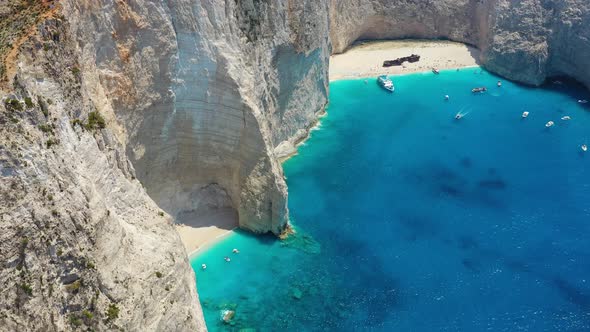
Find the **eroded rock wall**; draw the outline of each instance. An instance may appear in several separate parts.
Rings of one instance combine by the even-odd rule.
[[[278,144],[297,135],[316,120],[316,113],[327,103],[328,28],[327,5],[316,1],[217,1],[205,2],[186,0],[156,2],[136,0],[132,1],[70,1],[66,6],[69,16],[77,18],[75,27],[88,67],[95,70],[123,128],[123,136],[138,177],[158,204],[173,215],[178,215],[200,206],[204,208],[220,208],[198,202],[210,201],[204,188],[214,182],[226,191],[227,197],[222,201],[238,211],[240,226],[256,232],[281,232],[287,224],[286,188],[281,170],[273,151]]]
[[[126,330],[131,331],[197,331],[205,329],[195,285],[195,277],[170,217],[160,210],[137,179],[120,140],[122,129],[118,127],[113,110],[93,70],[84,71],[84,53],[68,22],[57,12],[37,25],[34,32],[21,46],[10,87],[0,90],[0,233],[0,280],[2,291],[0,302],[0,331]]]
[[[215,209],[229,206],[237,211],[240,226],[253,231],[280,233],[288,225],[287,193],[282,170],[274,151],[280,143],[292,144],[303,137],[327,102],[327,69],[329,56],[327,3],[314,1],[214,1],[174,0],[164,1],[128,0],[80,1],[64,0],[56,4],[49,0],[46,4],[52,15],[40,18],[15,48],[7,83],[2,86],[1,129],[2,234],[1,257],[4,264],[0,278],[6,293],[1,303],[0,326],[8,330],[59,331],[87,327],[99,330],[122,329],[133,331],[196,331],[205,329],[195,287],[194,276],[168,213],[175,218],[195,209]]]

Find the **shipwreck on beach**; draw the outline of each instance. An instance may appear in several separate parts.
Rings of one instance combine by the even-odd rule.
[[[412,54],[412,55],[395,59],[396,60],[388,60],[384,61],[383,66],[384,67],[398,66],[402,65],[406,61],[411,63],[418,62],[420,58],[420,55],[414,54]]]

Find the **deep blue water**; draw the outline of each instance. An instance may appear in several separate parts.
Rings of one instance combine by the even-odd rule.
[[[269,236],[256,237],[239,231],[192,260],[207,323],[211,331],[251,328],[266,331],[590,331],[590,151],[582,154],[580,144],[590,144],[590,109],[575,101],[590,96],[577,86],[550,84],[544,88],[530,88],[504,81],[500,89],[495,84],[498,78],[489,73],[475,74],[473,68],[459,71],[445,71],[436,76],[430,73],[394,77],[396,93],[390,94],[380,89],[372,79],[332,82],[328,115],[295,157],[284,163],[290,194],[289,209],[298,234],[284,243]],[[220,322],[220,309],[235,309],[233,325]],[[488,93],[474,95],[469,91],[475,86],[488,86]],[[458,110],[467,113],[462,120],[453,119]],[[546,129],[544,123],[552,119],[556,126]],[[520,118],[524,110],[531,112],[527,119]],[[199,269],[201,262],[208,265],[206,272]],[[233,258],[229,264],[222,260],[224,255]],[[239,254],[231,254],[231,248],[241,249]],[[444,94],[450,95],[450,102],[443,101]],[[571,121],[559,120],[569,114]]]

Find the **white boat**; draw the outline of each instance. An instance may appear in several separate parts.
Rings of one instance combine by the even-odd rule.
[[[588,100],[582,99],[577,101],[579,102],[578,103],[584,104],[588,103]]]
[[[432,68],[432,71],[433,73],[438,75],[440,72],[437,68]]]
[[[569,116],[564,116],[560,119],[566,121],[568,120],[571,120],[571,117]]]
[[[530,112],[526,111],[522,113],[522,118],[524,118],[528,117],[529,113]]]
[[[586,144],[583,144],[581,147],[582,151],[585,152],[589,149],[588,148]]]
[[[460,120],[464,115],[465,114],[457,113],[455,117],[456,120]]]
[[[547,122],[545,126],[548,128],[553,126],[554,124],[554,122],[552,121],[548,121],[550,122]]]
[[[387,77],[387,75],[382,75],[378,77],[377,81],[380,86],[385,89],[391,92],[394,92],[395,89],[393,84],[392,80]]]
[[[502,86],[502,82],[500,81],[498,81],[497,84],[498,87],[501,87]]]

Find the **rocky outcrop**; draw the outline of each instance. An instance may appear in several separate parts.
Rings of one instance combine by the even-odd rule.
[[[544,82],[547,77],[565,75],[572,77],[590,87],[590,71],[588,54],[590,50],[590,2],[582,0],[555,0],[551,1],[533,0],[516,1],[502,0],[458,0],[424,1],[413,0],[397,1],[373,0],[332,0],[330,9],[331,29],[331,39],[335,53],[342,52],[357,39],[394,38],[442,38],[472,44],[481,49],[481,63],[488,69],[508,78],[528,84],[538,85]]]
[[[62,331],[82,328],[95,330],[166,331],[192,331],[205,329],[196,291],[194,275],[170,217],[159,209],[136,178],[134,168],[125,155],[113,113],[92,71],[80,71],[84,58],[67,22],[58,15],[47,18],[36,27],[37,31],[20,48],[16,76],[12,80],[11,93],[1,92],[2,104],[0,108],[0,249],[2,298],[0,302],[0,331]]]
[[[478,46],[480,40],[486,39],[487,23],[491,5],[489,1],[463,0],[424,1],[416,0],[395,1],[379,0],[331,0],[330,13],[331,26],[330,35],[334,53],[341,53],[356,40],[371,39],[400,39],[404,38],[425,39],[445,38]]]
[[[505,2],[501,4],[494,28],[491,33],[493,37],[490,48],[487,48],[485,63],[489,69],[505,76],[530,84],[541,84],[548,76],[558,76],[563,75],[572,77],[590,87],[590,60],[588,56],[590,49],[590,5],[589,1],[571,0],[565,1],[525,1],[518,3]]]
[[[2,220],[3,240],[0,255],[4,264],[0,280],[7,294],[1,302],[0,325],[9,330],[63,331],[82,326],[99,330],[115,329],[192,331],[205,329],[195,288],[194,275],[167,212],[176,218],[197,209],[233,208],[238,212],[240,226],[253,231],[280,233],[288,226],[287,192],[281,168],[273,149],[283,141],[296,142],[315,121],[327,101],[327,68],[329,54],[327,4],[314,1],[244,1],[217,3],[182,0],[158,2],[139,0],[94,1],[62,0],[53,14],[19,35],[27,36],[14,49],[16,56],[7,67],[14,68],[3,89],[2,126]]]
[[[286,189],[281,168],[273,153],[273,148],[316,120],[316,114],[327,103],[327,66],[329,54],[327,38],[327,5],[312,1],[244,1],[220,3],[206,3],[184,0],[157,3],[138,0],[134,1],[72,1],[64,3],[66,15],[71,21],[85,57],[84,71],[95,73],[123,128],[128,154],[136,168],[138,177],[159,206],[174,216],[190,211],[202,201],[209,201],[205,187],[214,182],[226,191],[227,198],[238,212],[240,226],[253,231],[280,233],[287,225]]]

